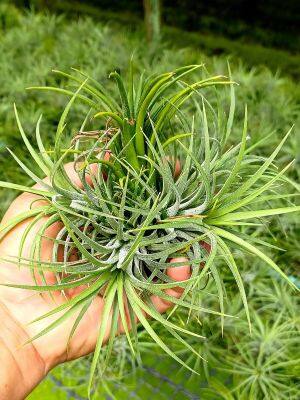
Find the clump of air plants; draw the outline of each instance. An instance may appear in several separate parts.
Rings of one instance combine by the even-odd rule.
[[[145,312],[153,320],[162,324],[167,331],[191,352],[198,354],[180,334],[192,335],[202,340],[197,332],[190,332],[159,313],[151,303],[151,294],[176,304],[173,313],[180,306],[190,311],[214,313],[220,316],[223,329],[225,315],[222,277],[215,263],[216,257],[223,257],[236,282],[251,330],[251,321],[243,281],[231,249],[238,248],[261,259],[293,286],[292,282],[259,247],[271,245],[255,236],[251,236],[251,228],[264,222],[265,217],[298,211],[300,207],[292,205],[281,208],[271,208],[272,201],[291,198],[293,194],[277,193],[276,186],[285,181],[284,175],[291,163],[279,171],[274,164],[276,157],[289,135],[289,131],[268,158],[253,155],[255,144],[247,148],[247,107],[240,142],[230,147],[228,143],[234,120],[235,98],[233,82],[222,76],[205,77],[193,83],[188,83],[185,79],[204,67],[200,65],[185,66],[172,72],[134,78],[132,64],[127,84],[117,70],[109,74],[117,86],[119,97],[114,99],[98,81],[77,70],[72,74],[55,71],[79,87],[76,91],[52,87],[42,88],[70,96],[70,100],[61,115],[56,132],[54,146],[51,151],[45,149],[40,133],[40,118],[37,124],[36,135],[37,151],[30,143],[24,132],[16,110],[17,124],[30,154],[43,174],[50,177],[50,183],[45,183],[14,155],[17,162],[31,178],[45,187],[40,190],[0,181],[0,186],[38,194],[48,201],[45,205],[21,214],[18,218],[1,228],[2,237],[19,222],[33,216],[36,220],[49,216],[32,244],[31,254],[35,256],[35,262],[22,258],[22,251],[16,262],[25,267],[33,266],[42,279],[49,268],[56,273],[57,283],[52,286],[40,284],[14,286],[46,292],[86,286],[80,293],[41,318],[46,318],[64,310],[64,313],[42,333],[46,333],[74,312],[78,312],[72,335],[94,297],[101,292],[106,298],[98,340],[91,367],[90,389],[97,369],[101,375],[107,366],[117,332],[119,317],[122,322],[133,358],[140,359],[136,318],[154,341],[175,360],[192,370],[166,343],[153,329],[152,322],[145,317]],[[41,262],[40,241],[49,225],[60,220],[63,226],[54,241],[52,264]],[[67,118],[75,100],[86,104],[90,109],[79,131],[70,135],[67,128]],[[204,95],[207,87],[217,91],[219,86],[227,86],[230,90],[230,105],[228,118],[219,103],[210,104]],[[204,309],[201,305],[201,290],[209,276],[218,290],[219,310]],[[182,282],[174,282],[166,272],[166,268],[178,268],[182,263],[170,263],[170,259],[180,256],[187,258],[191,267],[191,278]],[[81,183],[80,187],[73,184],[65,172],[64,165],[71,157],[74,161],[74,166]],[[103,346],[103,339],[110,312],[112,313],[111,336],[107,346]],[[169,296],[164,289],[179,286],[185,288],[180,299]],[[105,362],[98,363],[101,352],[106,352]],[[58,252],[63,246],[63,261],[58,261]],[[70,261],[70,254],[76,254],[76,261]],[[188,103],[194,116],[185,107]],[[124,297],[128,308],[127,316]]]

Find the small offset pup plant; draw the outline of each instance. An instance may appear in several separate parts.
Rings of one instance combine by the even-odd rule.
[[[115,98],[97,81],[78,70],[71,74],[54,71],[77,86],[77,90],[49,87],[38,88],[60,93],[71,97],[58,122],[53,149],[46,149],[40,135],[40,118],[37,124],[36,137],[37,150],[28,140],[15,109],[17,123],[27,149],[43,175],[50,177],[49,183],[44,181],[11,152],[20,166],[42,189],[27,187],[12,183],[0,182],[1,187],[38,194],[46,200],[45,205],[26,211],[0,228],[0,239],[17,224],[30,217],[34,217],[31,226],[48,216],[31,246],[32,259],[24,258],[20,247],[19,257],[8,260],[33,270],[33,285],[8,285],[45,293],[77,288],[79,293],[67,301],[39,319],[47,318],[59,312],[59,317],[31,341],[47,333],[70,316],[77,315],[71,337],[94,298],[101,292],[105,299],[102,322],[91,367],[90,391],[96,371],[102,375],[107,365],[121,320],[133,357],[139,361],[138,326],[142,326],[152,339],[168,354],[187,368],[191,369],[166,343],[154,330],[151,320],[161,323],[170,334],[191,352],[201,357],[180,334],[190,334],[202,341],[197,332],[191,332],[158,312],[151,301],[151,296],[155,295],[174,304],[173,312],[179,307],[185,307],[189,311],[214,313],[220,316],[222,331],[225,317],[223,278],[215,263],[218,257],[224,259],[235,281],[244,306],[250,330],[251,322],[243,281],[232,251],[238,249],[261,259],[292,286],[294,285],[285,274],[260,247],[264,246],[275,247],[256,236],[251,236],[251,229],[264,223],[265,217],[299,211],[299,206],[291,205],[281,208],[272,207],[272,202],[277,203],[292,198],[293,194],[282,193],[278,185],[286,182],[285,174],[291,163],[279,171],[274,164],[276,157],[289,135],[289,131],[268,158],[253,155],[256,145],[247,147],[247,107],[240,142],[230,147],[228,143],[234,120],[235,108],[234,82],[222,76],[206,77],[193,83],[186,82],[187,76],[196,73],[203,65],[186,66],[169,73],[151,75],[147,77],[143,73],[136,81],[131,64],[126,84],[119,71],[112,72],[109,77],[115,81],[119,96]],[[86,104],[90,109],[79,131],[70,135],[67,125],[67,118],[75,100]],[[41,241],[47,228],[57,221],[62,222],[62,228],[53,242],[52,262],[42,262]],[[219,310],[204,309],[201,305],[201,289],[209,277],[213,280],[218,292]],[[218,92],[218,87],[226,85],[230,88],[230,105],[227,117],[218,100],[212,106],[204,96],[206,88]],[[169,262],[176,257],[183,257],[192,269],[190,279],[178,283],[171,279],[166,269],[180,267],[182,262]],[[72,157],[81,185],[76,187],[65,172],[64,164]],[[182,297],[175,298],[167,294],[166,289],[183,287]],[[111,334],[107,345],[103,347],[103,337],[111,315]],[[57,283],[48,285],[44,273],[49,270],[55,272]],[[101,353],[106,353],[103,363],[98,363]],[[187,112],[187,103],[194,113]],[[23,243],[28,233],[28,228],[24,234]]]

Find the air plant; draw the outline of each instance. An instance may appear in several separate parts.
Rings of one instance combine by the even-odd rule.
[[[212,313],[220,316],[223,331],[225,314],[222,276],[215,263],[217,257],[223,258],[238,287],[250,329],[251,319],[242,277],[232,252],[232,247],[251,253],[262,260],[293,287],[293,283],[261,247],[276,247],[251,234],[251,230],[258,225],[263,225],[265,217],[299,211],[300,207],[293,205],[272,209],[272,201],[291,199],[294,195],[275,191],[279,184],[286,184],[285,174],[291,163],[279,171],[274,164],[277,155],[291,132],[287,133],[268,158],[254,156],[255,144],[247,147],[247,107],[240,142],[229,147],[230,133],[233,125],[235,104],[234,82],[222,76],[205,77],[193,83],[187,83],[186,77],[204,69],[202,65],[193,65],[180,68],[172,72],[134,78],[132,63],[127,84],[118,70],[109,74],[117,86],[120,98],[115,98],[97,81],[78,70],[71,74],[54,71],[79,87],[73,91],[69,88],[41,87],[37,89],[53,91],[71,97],[57,125],[53,150],[45,149],[40,133],[41,117],[36,126],[37,151],[26,137],[15,107],[17,123],[25,144],[41,173],[50,177],[50,183],[45,183],[11,151],[14,158],[28,175],[43,188],[39,189],[1,181],[1,187],[38,194],[46,200],[46,204],[21,214],[0,228],[0,239],[17,224],[29,217],[34,217],[33,225],[45,215],[49,217],[34,240],[31,249],[32,259],[22,258],[22,248],[18,257],[9,261],[32,269],[43,279],[30,285],[9,285],[47,293],[85,286],[81,292],[38,320],[63,312],[58,318],[32,340],[48,332],[74,313],[78,315],[70,335],[73,335],[81,319],[94,298],[101,292],[106,300],[97,344],[91,365],[90,390],[96,370],[102,375],[107,365],[121,319],[133,358],[140,360],[136,319],[153,340],[170,356],[188,369],[194,370],[178,356],[155,331],[151,322],[145,316],[145,312],[153,320],[162,324],[167,331],[191,352],[198,354],[181,335],[191,335],[202,341],[198,332],[189,331],[157,312],[151,301],[151,294],[176,304],[173,313],[179,306],[191,311]],[[86,104],[90,109],[79,131],[71,137],[67,133],[67,119],[75,100]],[[54,241],[52,262],[42,262],[41,241],[47,228],[58,220],[64,224]],[[230,109],[227,117],[218,102],[214,106],[203,96],[206,89],[217,91],[218,86],[227,86],[230,90]],[[219,311],[201,307],[201,289],[210,276],[218,291]],[[169,261],[178,256],[186,257],[191,268],[191,278],[182,282],[174,282],[167,273],[166,268],[178,268],[182,263]],[[83,187],[75,186],[65,172],[64,164],[71,156],[74,160],[74,166]],[[165,290],[179,285],[185,289],[180,299],[169,296]],[[110,313],[112,313],[111,333],[108,345],[103,347],[103,340]],[[57,284],[47,285],[44,273],[49,270],[56,274]],[[101,352],[106,352],[105,362],[98,363]],[[58,252],[63,246],[63,260],[58,260]],[[75,252],[77,260],[72,262],[69,256]],[[193,109],[194,117],[186,108],[187,104]]]
[[[231,376],[233,383],[230,388],[226,388],[222,382],[214,377],[209,378],[211,386],[225,399],[275,399],[297,399],[299,395],[299,353],[297,344],[299,335],[299,318],[290,316],[288,312],[289,302],[293,300],[290,298],[286,304],[282,297],[288,292],[286,285],[282,285],[286,291],[280,299],[279,293],[274,293],[274,289],[279,289],[278,283],[274,282],[272,295],[277,301],[277,306],[272,307],[273,303],[263,298],[259,292],[251,298],[253,303],[258,302],[262,303],[261,298],[265,301],[262,308],[252,309],[253,323],[252,335],[248,337],[243,334],[245,328],[243,319],[230,331],[228,341],[223,348],[215,349],[215,355],[218,361],[214,364],[219,374],[226,373],[223,382]],[[281,302],[281,309],[278,313],[278,302]],[[264,290],[268,291],[268,286],[264,285]]]
[[[246,285],[248,304],[251,311],[252,334],[249,335],[245,313],[241,298],[228,281],[225,285],[227,295],[226,299],[227,311],[232,315],[239,316],[233,321],[226,318],[223,337],[218,327],[219,323],[217,318],[207,315],[199,320],[196,314],[189,318],[188,326],[190,330],[197,331],[209,338],[203,343],[199,343],[195,337],[185,337],[189,344],[200,352],[206,361],[201,360],[186,349],[180,348],[180,344],[173,343],[189,365],[193,367],[204,379],[197,376],[191,376],[189,387],[194,390],[205,399],[213,399],[217,398],[229,400],[242,399],[268,400],[287,399],[297,399],[299,395],[299,366],[300,356],[298,343],[299,331],[299,317],[295,311],[298,305],[298,296],[292,296],[292,291],[283,280],[278,281],[276,275],[272,278],[266,268],[258,262],[252,264],[243,267],[241,271],[248,271],[254,277],[251,283]],[[202,304],[210,308],[216,300],[216,290],[211,280],[205,289]],[[182,310],[171,319],[175,323],[185,319],[187,311]],[[223,261],[219,260],[218,265],[222,265]],[[206,396],[207,385],[210,387]],[[183,383],[185,378],[180,378]]]

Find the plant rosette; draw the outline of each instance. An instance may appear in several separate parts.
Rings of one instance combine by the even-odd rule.
[[[11,151],[12,155],[24,171],[38,184],[39,189],[1,181],[1,187],[37,194],[45,200],[41,205],[19,215],[1,226],[0,233],[2,239],[15,225],[32,217],[31,227],[40,220],[45,219],[31,245],[31,259],[24,258],[20,247],[19,257],[9,260],[34,271],[32,285],[8,285],[51,295],[53,291],[60,291],[65,295],[70,291],[76,294],[39,319],[58,316],[46,329],[31,340],[50,331],[71,315],[78,313],[71,336],[95,297],[101,292],[105,299],[102,322],[91,368],[90,391],[96,370],[102,375],[106,367],[121,320],[133,357],[139,359],[137,324],[141,324],[150,337],[172,357],[187,368],[191,369],[155,332],[151,320],[161,323],[168,332],[190,351],[201,357],[180,334],[192,335],[202,341],[200,336],[160,314],[151,301],[153,295],[174,304],[173,312],[179,307],[187,308],[191,312],[216,314],[220,317],[222,331],[226,315],[224,301],[225,291],[217,260],[221,259],[233,276],[244,306],[250,330],[251,321],[244,284],[232,251],[237,248],[260,259],[291,285],[296,287],[263,249],[277,247],[251,234],[256,227],[263,225],[266,217],[299,211],[300,207],[290,203],[296,195],[277,190],[280,185],[293,182],[284,176],[291,163],[279,171],[274,164],[276,157],[289,135],[289,131],[268,158],[254,155],[259,142],[247,147],[247,110],[246,106],[240,143],[228,145],[235,116],[235,99],[234,82],[223,76],[207,76],[202,64],[179,68],[172,72],[134,78],[132,62],[127,84],[117,70],[109,75],[115,80],[119,96],[117,100],[98,82],[77,69],[71,74],[55,71],[61,77],[78,86],[75,91],[59,87],[40,87],[35,89],[49,90],[71,97],[57,125],[53,150],[46,150],[40,135],[40,117],[36,129],[37,150],[27,138],[15,109],[17,123],[25,144],[42,175],[38,176]],[[67,128],[67,119],[75,101],[80,101],[90,108],[79,131],[70,138]],[[201,288],[209,276],[216,286],[219,302],[219,310],[204,309],[201,305]],[[41,241],[48,227],[57,222],[61,222],[61,228],[53,241],[52,261],[42,262]],[[190,278],[180,282],[174,281],[168,270],[184,265],[190,265]],[[220,86],[229,91],[229,111],[227,116],[218,100],[217,91]],[[66,172],[65,165],[72,156],[77,185]],[[107,345],[103,346],[105,325],[111,314],[111,334]],[[185,79],[203,70],[203,79],[190,83]],[[170,296],[168,290],[181,286],[181,298]],[[49,271],[55,274],[55,282],[48,285],[45,275]],[[214,103],[210,103],[204,95],[208,90],[216,94]],[[98,365],[101,352],[106,352],[105,362]],[[269,204],[283,204],[288,198],[289,206],[275,207]],[[30,228],[24,232],[23,244]],[[87,126],[97,124],[97,129]]]

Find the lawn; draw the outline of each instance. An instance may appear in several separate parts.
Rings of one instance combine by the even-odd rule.
[[[187,33],[168,27],[164,32],[165,41],[154,48],[145,43],[143,27],[114,20],[108,21],[102,15],[69,18],[59,15],[19,12],[12,7],[5,11],[6,20],[2,19],[0,47],[0,159],[0,180],[22,183],[28,180],[8,154],[6,147],[11,147],[22,160],[26,161],[27,155],[19,135],[13,113],[13,103],[16,103],[26,132],[33,137],[36,122],[42,112],[42,134],[49,147],[61,111],[66,103],[66,97],[25,89],[29,86],[63,84],[66,80],[52,73],[52,68],[67,71],[72,67],[83,69],[103,84],[115,90],[108,77],[109,72],[117,67],[126,75],[129,57],[133,54],[135,71],[163,72],[185,64],[202,63],[212,73],[227,75],[227,61],[229,60],[234,80],[238,83],[236,123],[231,140],[233,144],[240,139],[245,102],[249,113],[249,146],[257,144],[257,150],[262,157],[268,155],[294,123],[293,132],[280,154],[278,164],[282,167],[294,158],[294,163],[288,173],[294,192],[300,192],[300,86],[294,81],[299,74],[299,56],[254,45],[246,45],[226,39]],[[114,398],[157,399],[173,398],[245,400],[250,399],[299,399],[299,373],[300,353],[296,340],[299,335],[299,318],[297,314],[297,300],[290,288],[260,262],[252,257],[236,254],[247,291],[254,329],[251,338],[247,331],[246,320],[241,303],[236,296],[237,290],[229,276],[227,282],[226,311],[240,317],[237,321],[225,325],[224,338],[219,334],[213,334],[199,350],[210,362],[197,365],[202,378],[189,378],[186,371],[177,371],[178,367],[149,344],[148,337],[144,337],[144,369],[138,369],[135,376],[127,375],[120,381],[115,379],[118,367],[114,366],[94,398],[101,399]],[[280,251],[270,248],[268,253],[299,286],[300,234],[300,215],[293,215],[270,219],[268,226],[255,229],[252,236],[263,235],[270,243],[284,249]],[[89,360],[82,360],[71,366],[60,367],[30,396],[29,400],[48,399],[86,399],[85,385]],[[0,189],[0,216],[15,193]],[[220,324],[217,319],[206,317],[205,322],[199,329],[207,334]],[[72,114],[71,125],[74,129],[82,121],[83,107],[78,105]],[[211,303],[214,297],[213,289],[209,283],[206,289]],[[227,55],[212,55],[212,48],[219,48]],[[227,92],[223,90],[220,94],[226,108]],[[184,313],[172,318],[185,318]],[[277,64],[282,72],[275,72]],[[249,398],[249,386],[253,391]],[[190,359],[191,365],[197,361]],[[227,276],[224,267],[222,273]],[[198,324],[194,319],[191,324]]]

